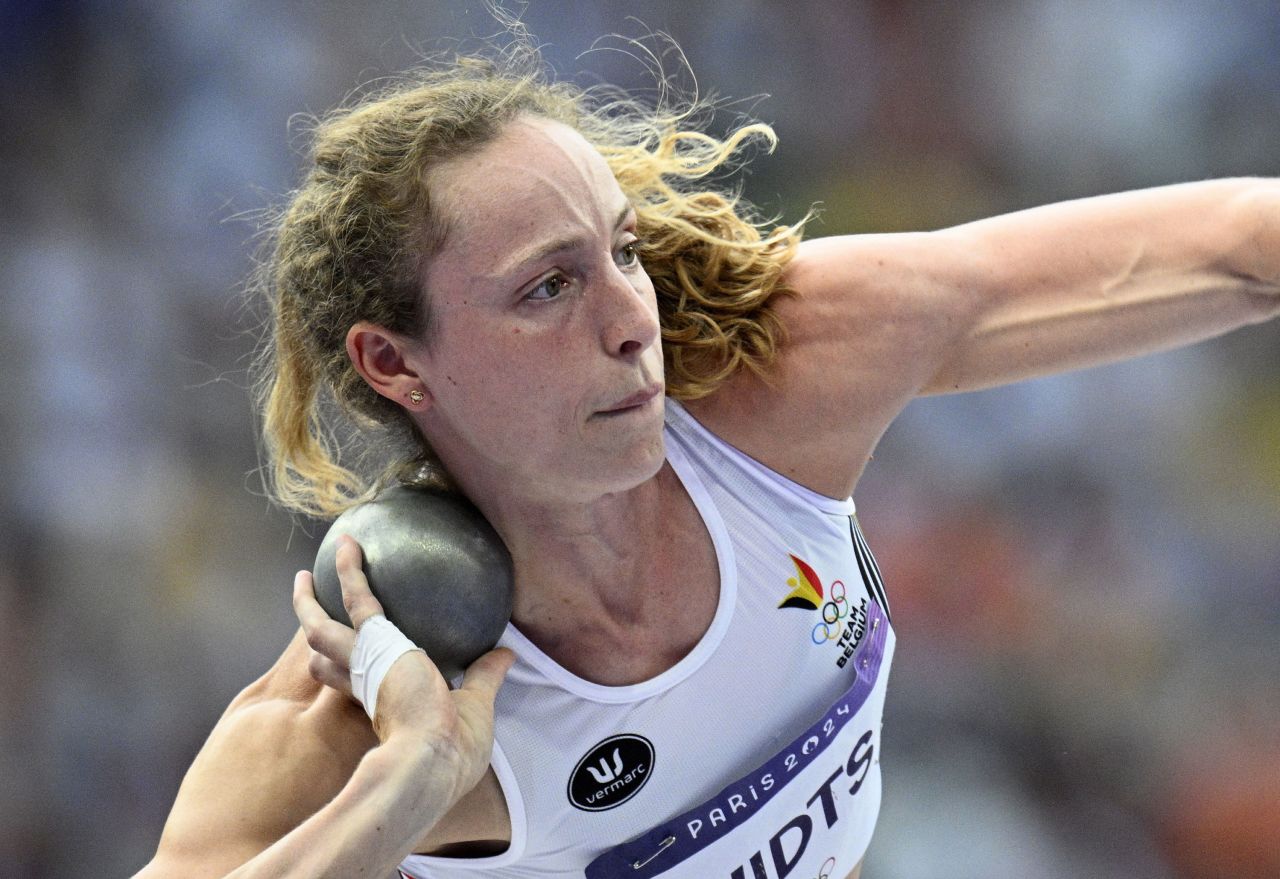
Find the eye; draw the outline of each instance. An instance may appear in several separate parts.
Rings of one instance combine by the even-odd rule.
[[[548,277],[532,289],[524,298],[528,300],[545,301],[555,299],[563,293],[569,282],[561,275],[556,274]]]
[[[637,239],[624,244],[619,250],[616,259],[619,266],[626,268],[630,268],[639,265],[640,261],[640,241]]]

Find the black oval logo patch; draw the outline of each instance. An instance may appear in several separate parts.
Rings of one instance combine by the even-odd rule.
[[[630,734],[619,734],[606,739],[594,746],[578,763],[570,777],[567,796],[574,807],[588,811],[603,811],[620,805],[635,796],[648,781],[654,764],[654,750],[652,744],[642,736]]]

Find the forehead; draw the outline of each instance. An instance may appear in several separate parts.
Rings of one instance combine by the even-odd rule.
[[[475,153],[450,161],[431,173],[436,206],[448,220],[448,235],[441,257],[448,261],[491,261],[500,255],[494,247],[515,247],[539,239],[612,227],[614,218],[626,199],[604,158],[576,131],[560,123],[523,117],[509,124],[496,139]]]

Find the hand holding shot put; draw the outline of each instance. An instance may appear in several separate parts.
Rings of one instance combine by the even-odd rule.
[[[361,549],[354,539],[346,535],[337,538],[336,569],[341,584],[343,604],[355,629],[332,619],[315,599],[311,573],[303,570],[295,576],[293,606],[311,650],[308,669],[315,680],[352,697],[352,660],[360,637],[374,637],[363,627],[377,616],[395,633],[382,636],[395,655],[367,681],[367,697],[357,699],[371,716],[374,730],[383,744],[393,735],[415,736],[430,747],[458,773],[458,796],[474,787],[488,764],[493,738],[493,700],[514,657],[509,650],[497,649],[482,656],[469,666],[460,687],[453,691],[422,648],[402,649],[394,635],[403,636],[386,621],[381,603],[373,596],[362,568]]]

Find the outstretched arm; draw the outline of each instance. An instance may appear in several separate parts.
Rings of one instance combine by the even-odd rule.
[[[1181,184],[1071,201],[1025,210],[934,232],[834,237],[807,242],[789,276],[807,301],[796,315],[809,336],[853,341],[841,357],[857,373],[868,368],[862,352],[875,352],[880,363],[898,369],[904,381],[886,392],[908,399],[918,393],[965,391],[1111,361],[1186,344],[1280,314],[1280,180],[1230,179]]]
[[[936,373],[920,389],[925,392],[968,390],[1124,358],[1193,342],[1280,314],[1280,180],[1236,179],[1184,184],[1061,203],[964,225],[937,234],[939,295],[954,298],[955,334],[940,347]]]
[[[1081,367],[1100,364],[1197,341],[1280,314],[1280,180],[1232,179],[1183,184],[1053,204],[934,232],[830,237],[803,242],[785,277],[798,295],[776,305],[789,337],[767,383],[742,372],[714,396],[691,405],[696,415],[730,442],[811,489],[841,497],[849,492],[888,423],[917,395],[974,390]]]

